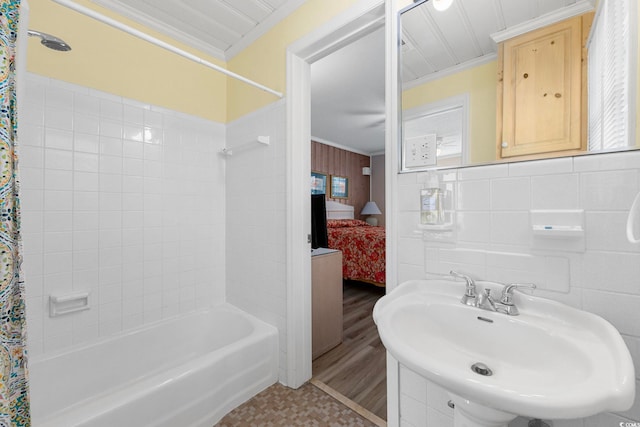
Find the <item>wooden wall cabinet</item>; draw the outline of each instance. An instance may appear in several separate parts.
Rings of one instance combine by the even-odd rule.
[[[343,336],[343,296],[342,273],[342,251],[321,248],[314,251],[318,254],[312,254],[312,359],[315,359],[341,343]]]
[[[578,152],[586,149],[587,100],[586,57],[585,44],[594,14],[588,13],[507,40],[498,46],[497,135],[497,159],[521,156],[550,157]]]

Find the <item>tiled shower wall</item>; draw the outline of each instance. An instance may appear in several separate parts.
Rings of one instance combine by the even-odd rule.
[[[286,383],[286,303],[287,299],[286,276],[286,154],[285,147],[286,137],[286,105],[284,101],[279,101],[227,124],[227,144],[232,153],[226,160],[227,250],[227,288],[226,293],[228,302],[254,315],[278,328],[280,339],[280,381]],[[269,145],[258,143],[258,136],[269,137]]]
[[[630,350],[636,366],[636,389],[640,389],[640,246],[630,244],[626,237],[626,222],[629,209],[635,196],[640,190],[640,151],[455,169],[438,172],[440,187],[447,189],[447,208],[455,213],[455,234],[418,231],[420,188],[427,187],[430,177],[426,172],[399,175],[399,282],[414,278],[432,277],[454,269],[470,273],[476,278],[501,282],[532,281],[540,287],[534,294],[559,301],[598,314],[613,324],[621,333]],[[446,405],[448,398],[444,390],[402,367],[400,377],[400,413],[402,426],[453,427],[452,410]],[[547,239],[533,236],[531,210],[584,210],[584,238],[562,239]],[[640,422],[640,393],[636,393],[636,403],[630,411],[620,414],[603,414],[582,420],[553,420],[554,427],[590,427],[617,426],[630,421]],[[527,426],[526,419],[516,419],[510,426]]]
[[[26,101],[21,104],[20,147],[21,190],[29,347],[30,355],[45,354],[62,348],[225,301],[225,160],[218,153],[225,145],[225,125],[27,73]],[[91,309],[51,319],[48,309],[49,294],[89,291]]]

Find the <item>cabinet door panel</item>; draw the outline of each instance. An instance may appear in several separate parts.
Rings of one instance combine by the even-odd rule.
[[[583,89],[582,78],[582,17],[576,17],[523,35],[504,42],[503,99],[501,157],[509,157],[581,149],[583,145],[583,139],[581,122]]]

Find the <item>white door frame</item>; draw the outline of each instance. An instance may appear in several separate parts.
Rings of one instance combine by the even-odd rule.
[[[310,64],[386,23],[386,62],[385,91],[387,120],[385,133],[386,147],[385,174],[387,230],[386,254],[387,290],[393,289],[397,281],[397,236],[395,216],[397,201],[394,189],[397,185],[398,158],[398,62],[397,9],[396,0],[361,0],[349,9],[318,29],[289,46],[287,52],[286,118],[287,122],[286,147],[287,172],[287,289],[286,378],[284,382],[295,389],[311,379],[311,264],[309,235],[310,231],[310,137]],[[387,360],[388,420],[390,426],[398,425],[398,364],[388,355]]]

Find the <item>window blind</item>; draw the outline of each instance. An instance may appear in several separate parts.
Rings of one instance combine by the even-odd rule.
[[[635,70],[635,57],[632,53],[635,48],[632,36],[636,35],[630,16],[636,12],[631,2],[636,0],[601,0],[594,20],[588,44],[588,114],[589,122],[588,145],[589,151],[599,151],[626,147],[634,143],[631,138],[630,102],[636,98],[632,90],[635,86],[631,80],[631,70]]]

